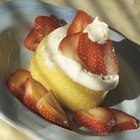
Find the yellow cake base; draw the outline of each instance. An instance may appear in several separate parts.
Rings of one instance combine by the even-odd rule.
[[[48,89],[52,89],[54,92],[56,96],[62,105],[67,108],[74,111],[81,110],[87,110],[95,107],[100,105],[105,97],[107,93],[107,91],[98,92],[87,88],[77,83],[72,80],[61,71],[58,67],[54,69],[50,68],[46,65],[46,61],[43,55],[42,56],[42,51],[41,49],[44,43],[45,41],[46,43],[46,39],[45,37],[38,47],[36,52],[33,58],[32,59],[30,67],[30,70],[33,77],[35,79],[41,83]]]

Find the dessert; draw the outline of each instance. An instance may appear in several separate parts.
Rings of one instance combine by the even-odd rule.
[[[73,129],[73,125],[81,131],[91,132],[95,135],[105,135],[126,130],[137,129],[138,127],[138,120],[132,116],[116,109],[103,107],[100,106],[108,91],[116,87],[119,81],[118,70],[118,63],[114,51],[112,42],[109,37],[108,27],[105,23],[101,22],[97,18],[93,21],[89,15],[82,11],[78,11],[74,19],[70,25],[68,24],[63,26],[62,22],[54,16],[38,16],[35,20],[35,26],[27,36],[24,42],[26,48],[36,52],[32,59],[30,67],[30,71],[20,69],[11,74],[7,80],[7,86],[11,93],[25,105],[34,112],[49,121],[67,129]],[[70,116],[66,114],[64,108],[69,109]]]
[[[118,83],[119,78],[118,73],[118,64],[114,52],[112,42],[109,38],[109,29],[105,23],[101,22],[96,19],[92,21],[91,17],[82,11],[78,11],[78,12],[73,21],[70,25],[63,26],[56,29],[44,38],[39,45],[32,60],[30,68],[31,73],[34,78],[41,83],[47,88],[53,90],[58,100],[62,103],[64,107],[74,111],[79,110],[86,110],[100,105],[105,97],[108,91],[114,88]]]

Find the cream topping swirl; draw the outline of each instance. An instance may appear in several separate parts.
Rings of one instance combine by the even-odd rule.
[[[88,33],[88,37],[93,41],[95,41],[100,44],[104,44],[105,43],[108,38],[109,40],[109,29],[107,24],[98,20],[98,17],[94,18],[96,19],[90,24],[86,26],[88,27],[85,28],[83,32],[86,33],[86,32]]]
[[[43,54],[46,59],[46,65],[50,67],[53,71],[57,67],[58,67],[70,78],[74,81],[90,89],[98,91],[107,91],[114,88],[118,83],[119,79],[119,77],[118,75],[114,75],[110,77],[104,77],[88,72],[83,68],[81,64],[76,61],[61,54],[61,53],[58,48],[60,43],[62,39],[66,36],[69,25],[65,25],[65,26],[59,28],[55,30],[47,36],[46,42],[44,44],[41,51],[42,51],[42,56]]]

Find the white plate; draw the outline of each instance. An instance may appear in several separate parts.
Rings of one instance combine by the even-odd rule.
[[[23,46],[23,42],[24,38],[33,26],[33,22],[35,17],[39,15],[55,15],[59,18],[65,19],[68,23],[72,20],[76,12],[76,10],[65,7],[59,7],[42,3],[38,1],[27,1],[29,2],[15,0],[10,2],[0,5],[0,59],[0,116],[5,119],[9,122],[23,131],[29,134],[36,139],[59,140],[108,140],[138,140],[140,137],[140,128],[136,130],[127,131],[102,137],[85,134],[64,129],[51,123],[46,121],[37,115],[32,112],[22,104],[13,96],[9,92],[6,87],[5,82],[6,77],[12,72],[19,68],[23,68],[28,69],[29,62],[33,54],[27,50]],[[140,55],[138,51],[134,48],[127,46],[123,46],[123,43],[125,43],[125,38],[116,32],[111,29],[111,38],[118,43],[116,43],[116,50],[120,65],[120,83],[116,89],[110,92],[105,100],[104,105],[108,106],[112,106],[119,109],[124,111],[134,116],[140,120],[140,108],[139,110],[140,102],[140,63],[138,62],[140,59]],[[13,36],[20,46],[20,50],[18,49],[17,44],[13,40]]]

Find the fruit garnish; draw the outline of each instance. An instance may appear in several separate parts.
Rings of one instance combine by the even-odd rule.
[[[115,55],[113,47],[112,42],[111,40],[106,40],[108,41],[104,44],[99,44],[96,42],[91,41],[88,37],[88,35],[87,33],[83,33],[80,37],[77,50],[79,58],[81,59],[83,66],[86,70],[99,75],[104,76],[116,74],[118,73],[118,64],[117,59]]]
[[[63,55],[64,55],[75,60],[80,61],[80,60],[77,54],[77,49],[80,36],[82,33],[83,32],[80,32],[76,33],[68,35],[60,42],[59,47],[59,48]]]
[[[41,40],[37,38],[39,38],[37,35],[35,28],[33,28],[26,37],[24,41],[24,46],[28,49],[32,51],[35,51],[40,41]]]
[[[22,69],[18,70],[10,75],[7,81],[7,86],[10,91],[19,99],[22,100],[22,99],[24,95],[24,84],[27,79],[32,77],[29,71],[25,70],[20,70]]]
[[[73,21],[68,29],[67,33],[68,35],[71,34],[83,31],[87,25],[91,23],[92,21],[91,17],[86,13],[84,11],[80,10],[79,10],[76,15]]]
[[[109,133],[115,124],[114,117],[112,111],[106,108],[100,107],[96,107],[98,108],[91,109],[88,111],[79,111],[74,113],[74,119],[79,126],[82,126],[87,128],[91,130],[94,134],[99,135],[104,135]]]
[[[47,93],[49,94],[44,95],[39,101],[37,104],[37,109],[41,116],[43,116],[45,119],[58,125],[65,128],[71,129],[72,125],[70,120],[69,119],[60,105],[52,91],[51,90]]]
[[[24,86],[25,91],[23,99],[24,104],[32,110],[36,112],[37,112],[37,110],[36,106],[37,102],[41,99],[41,97],[48,93],[48,90],[37,81],[31,78],[30,78],[26,80]]]
[[[27,36],[24,41],[24,44],[26,48],[30,50],[35,51],[41,40],[47,35],[57,28],[62,26],[63,25],[61,21],[62,20],[59,20],[56,16],[50,15],[52,16],[39,16],[35,18],[35,26]]]
[[[57,28],[62,26],[61,22],[56,16],[52,15],[48,17],[46,16],[39,16],[35,18],[35,28],[38,35],[36,36],[40,37],[37,39],[42,40],[44,37],[45,36],[52,32],[53,30],[57,29]]]
[[[92,22],[92,20],[90,16],[86,13],[80,10],[81,11],[78,11],[72,23],[69,27],[67,32],[67,36],[60,42],[59,49],[61,50],[62,54],[75,60],[79,62],[84,67],[86,71],[102,76],[108,76],[118,74],[118,68],[119,70],[118,63],[118,62],[114,52],[114,48],[111,40],[108,39],[104,44],[100,44],[95,41],[90,40],[87,33],[83,33],[83,31],[86,27],[88,25]],[[77,44],[78,41],[78,46]]]
[[[126,130],[137,129],[138,127],[138,123],[136,119],[132,116],[119,110],[115,109],[111,109],[112,113],[113,111],[115,121],[115,125],[112,129],[112,132],[118,132]]]
[[[91,109],[88,111],[82,111],[74,112],[74,119],[79,126],[82,127],[82,126],[89,129],[90,130],[95,134],[98,135],[104,135],[112,133],[124,131],[126,130],[137,129],[139,125],[138,122],[138,120],[132,116],[122,111],[115,109],[111,108],[97,107],[93,109]]]

